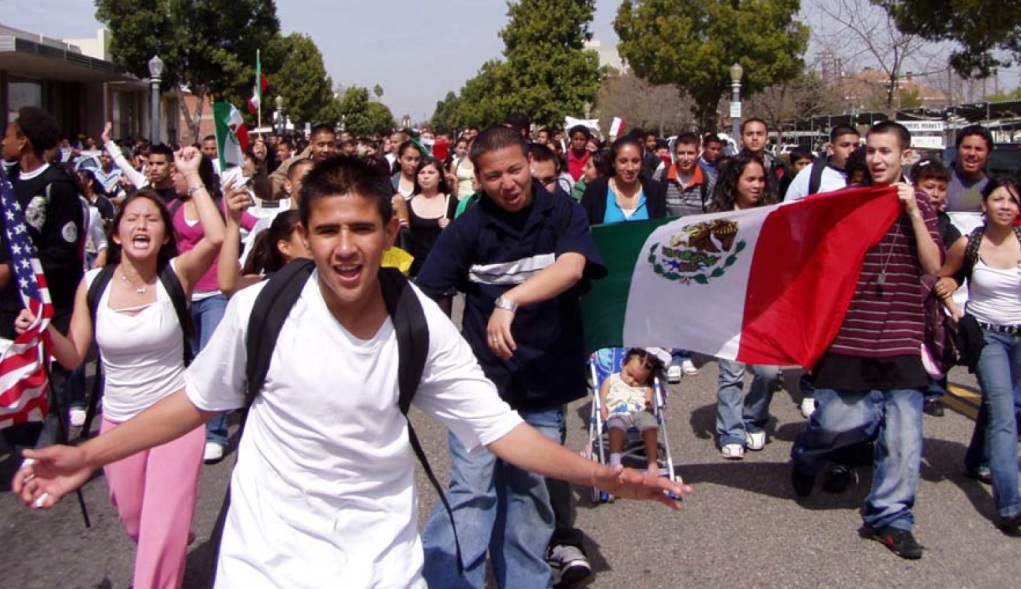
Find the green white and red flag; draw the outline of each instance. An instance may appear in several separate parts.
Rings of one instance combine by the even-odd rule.
[[[244,162],[244,154],[248,147],[249,141],[248,132],[241,114],[232,104],[225,102],[213,102],[213,113],[220,166],[220,170],[226,170],[232,166],[242,166]]]
[[[608,347],[652,346],[681,348],[720,358],[755,364],[813,366],[836,337],[854,293],[866,252],[879,242],[901,211],[895,189],[888,187],[845,190],[813,196],[794,203],[659,221],[618,223],[593,227],[593,236],[610,272],[605,279],[596,281],[582,302],[586,345],[590,351]]]
[[[268,81],[261,71],[261,52],[257,49],[256,69],[255,82],[253,86],[252,97],[248,103],[248,109],[253,116],[259,112],[261,105],[262,97],[268,86]]]

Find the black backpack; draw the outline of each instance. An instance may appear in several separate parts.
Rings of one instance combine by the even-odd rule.
[[[256,299],[249,321],[246,339],[246,396],[238,438],[243,434],[248,411],[260,393],[269,369],[273,351],[282,328],[314,268],[314,261],[306,259],[298,259],[290,262],[270,277],[267,283]],[[398,408],[406,418],[424,370],[429,348],[429,337],[427,321],[421,304],[405,276],[395,268],[380,268],[378,274],[385,304],[396,334],[399,355],[398,376],[399,395]],[[450,518],[454,533],[458,572],[463,574],[463,562],[452,511],[441,485],[432,470],[412,425],[408,419],[408,431],[410,443],[431,484],[436,490]],[[214,566],[218,559],[219,545],[230,501],[229,486],[213,532],[215,545]]]
[[[194,357],[191,342],[195,335],[195,328],[188,309],[188,302],[183,287],[172,267],[168,262],[159,273],[159,279],[166,290],[173,304],[182,331],[183,347],[183,361],[185,366],[189,365]],[[87,304],[94,332],[95,328],[99,302],[115,272],[117,264],[105,266],[100,270],[87,291]],[[96,375],[92,392],[86,412],[86,418],[81,430],[80,439],[85,439],[91,436],[91,425],[95,417],[103,390],[102,383],[102,361],[97,355],[96,364]]]

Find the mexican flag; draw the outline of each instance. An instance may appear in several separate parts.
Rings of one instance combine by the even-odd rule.
[[[248,103],[248,109],[253,116],[258,113],[260,109],[262,96],[268,86],[268,81],[261,71],[261,52],[257,49],[256,70],[255,82],[253,86],[252,97]]]
[[[226,170],[232,166],[242,166],[244,162],[244,152],[248,149],[249,140],[248,133],[242,115],[232,104],[225,102],[213,102],[213,113],[220,166],[220,170]]]
[[[854,292],[867,250],[877,244],[902,211],[894,187],[849,189],[810,197],[801,201],[736,212],[718,213],[665,220],[593,226],[593,237],[609,268],[608,278],[595,282],[583,301],[586,347],[591,351],[606,347],[654,346],[685,349],[721,358],[756,364],[813,366],[836,336]]]

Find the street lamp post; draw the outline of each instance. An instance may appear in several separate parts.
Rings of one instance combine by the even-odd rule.
[[[730,73],[732,84],[732,98],[730,106],[730,113],[732,138],[735,143],[735,147],[740,151],[740,145],[739,141],[742,111],[741,113],[741,100],[740,96],[741,86],[741,80],[743,76],[743,68],[739,63],[735,62],[730,69]]]
[[[276,95],[275,102],[276,111],[274,117],[277,122],[278,129],[276,134],[281,137],[285,131],[285,122],[283,110],[284,98],[280,95]]]
[[[148,62],[148,67],[150,74],[151,96],[151,142],[154,144],[160,143],[160,89],[161,77],[164,67],[163,61],[155,54]]]

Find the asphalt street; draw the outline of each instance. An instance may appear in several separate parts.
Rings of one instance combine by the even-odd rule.
[[[973,421],[950,410],[943,418],[926,417],[922,478],[916,506],[916,534],[927,549],[922,561],[903,561],[877,543],[859,537],[860,519],[857,510],[869,489],[869,473],[843,495],[829,495],[818,488],[806,501],[796,502],[789,484],[789,449],[804,421],[795,405],[799,393],[778,392],[773,402],[768,444],[762,452],[749,452],[742,461],[726,461],[719,455],[714,439],[716,364],[708,361],[698,374],[670,387],[667,417],[674,460],[683,479],[697,489],[677,513],[658,505],[624,501],[592,506],[587,489],[579,488],[577,526],[586,532],[595,574],[587,586],[651,588],[752,586],[757,587],[997,587],[1015,587],[1021,577],[1021,539],[1006,538],[992,523],[994,512],[990,489],[964,476],[962,458]],[[134,546],[120,526],[100,474],[83,488],[93,525],[85,530],[76,501],[67,499],[49,513],[28,511],[7,489],[14,461],[6,454],[0,455],[0,506],[3,588],[122,588],[130,586]],[[212,567],[208,541],[233,462],[233,453],[220,464],[204,467],[198,510],[193,527],[198,539],[190,549],[185,588],[206,587]],[[442,481],[448,469],[443,428],[420,414],[413,414],[416,428]],[[569,447],[580,450],[586,441],[589,403],[584,399],[569,406]],[[420,471],[418,481],[422,519],[436,502],[435,494]],[[955,374],[951,380],[971,389],[975,384],[967,375]],[[324,588],[343,586],[324,580]]]

